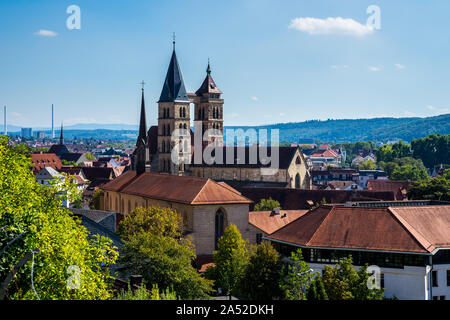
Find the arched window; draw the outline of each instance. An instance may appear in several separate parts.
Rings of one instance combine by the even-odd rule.
[[[185,129],[187,129],[187,124],[184,124],[183,127]]]
[[[296,164],[301,164],[301,160],[299,155],[296,159]]]
[[[215,250],[219,249],[218,248],[218,242],[221,236],[223,235],[224,231],[225,217],[224,212],[220,209],[216,212],[215,217]]]
[[[182,129],[183,127],[183,125],[181,124],[179,124],[179,129]]]
[[[184,117],[183,116],[183,108],[180,108],[179,113],[180,118]]]
[[[166,149],[165,145],[165,141],[162,141],[161,150],[162,153],[164,153]]]
[[[297,173],[295,177],[295,188],[299,189],[300,187],[300,175]]]

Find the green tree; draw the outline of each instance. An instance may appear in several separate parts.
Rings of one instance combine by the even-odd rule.
[[[367,271],[368,265],[361,267],[359,271],[356,271],[352,263],[352,258],[350,255],[349,257],[341,260],[335,267],[331,266],[325,266],[322,278],[323,283],[327,296],[329,300],[382,300],[384,293],[384,289],[369,288],[367,284],[368,280],[371,275]]]
[[[390,180],[409,180],[413,181],[424,180],[428,179],[428,175],[424,168],[422,170],[417,167],[410,164],[405,164],[407,165],[398,166],[394,169],[390,177],[389,176]]]
[[[322,277],[318,275],[311,283],[307,292],[307,300],[328,300],[328,296],[325,289],[322,279]]]
[[[29,261],[18,270],[15,270],[14,278],[8,287],[8,296],[12,299],[108,299],[112,296],[110,276],[107,267],[115,262],[118,254],[117,249],[111,245],[112,241],[106,238],[98,237],[88,240],[88,232],[81,224],[80,220],[72,216],[70,212],[61,206],[62,198],[68,195],[67,191],[76,190],[76,186],[68,179],[50,183],[45,186],[38,185],[31,170],[31,161],[28,147],[21,145],[15,146],[4,137],[0,137],[0,208],[0,248],[5,248],[7,243],[21,234],[23,235],[5,250],[0,257],[0,283],[4,280],[13,267],[26,254],[35,249],[40,250],[34,255],[33,277],[34,291],[31,285],[31,269],[33,261]]]
[[[194,245],[190,239],[182,237],[181,216],[174,211],[168,208],[151,207],[147,209],[138,208],[125,218],[119,226],[119,233],[124,241],[123,254],[119,260],[123,264],[125,272],[130,273],[141,274],[146,283],[157,284],[159,288],[174,290],[181,299],[206,299],[212,291],[212,282],[203,278],[191,264],[196,257]]]
[[[290,260],[287,264],[282,267],[280,285],[280,287],[284,294],[284,298],[288,300],[306,300],[306,294],[308,290],[312,280],[314,274],[307,263],[303,259],[301,249],[297,249],[297,252],[291,252]]]
[[[444,177],[439,176],[430,180],[420,181],[414,183],[409,186],[408,193],[408,198],[412,200],[433,200],[450,201],[450,181]]]
[[[431,134],[426,137],[412,140],[411,145],[413,152],[414,157],[422,160],[424,165],[428,168],[432,168],[437,165],[444,164],[449,164],[450,158],[450,135]]]
[[[276,208],[279,208],[281,211],[281,207],[279,202],[275,200],[274,201],[271,197],[268,199],[261,199],[259,203],[257,203],[254,207],[254,211],[271,211]]]
[[[113,300],[177,300],[176,293],[168,289],[161,292],[160,291],[157,284],[154,284],[151,290],[149,290],[143,285],[133,291],[130,287],[126,291],[122,290]]]
[[[104,191],[100,189],[96,189],[94,193],[92,198],[89,204],[90,209],[95,210],[100,210],[100,203],[102,196],[103,198]]]
[[[280,270],[281,267],[280,262],[279,255],[270,242],[263,242],[257,246],[256,251],[251,256],[242,280],[241,291],[242,295],[251,300],[270,300],[274,298],[280,297],[281,293],[279,288]]]
[[[358,167],[359,170],[373,170],[377,169],[377,165],[373,162],[369,160],[365,161],[364,161],[359,164]]]
[[[96,159],[96,157],[94,155],[90,153],[86,153],[86,159],[90,161],[95,161]]]
[[[236,226],[231,223],[225,230],[223,235],[218,242],[218,250],[213,252],[213,259],[215,267],[209,267],[207,271],[207,277],[215,281],[215,285],[223,290],[224,294],[229,295],[231,300],[231,295],[239,295],[239,285],[244,275],[246,267],[248,263],[248,258],[246,244]]]

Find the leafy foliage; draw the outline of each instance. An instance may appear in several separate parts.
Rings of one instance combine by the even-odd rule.
[[[259,203],[257,203],[254,207],[254,211],[271,211],[276,208],[279,208],[281,211],[281,206],[279,202],[270,198],[268,199],[261,199]]]
[[[231,223],[225,230],[223,235],[218,242],[218,250],[213,252],[213,259],[216,267],[209,267],[207,270],[207,277],[215,281],[215,286],[222,289],[226,295],[239,294],[239,285],[244,275],[246,267],[248,263],[248,258],[246,244],[236,226]]]
[[[306,293],[311,283],[314,274],[307,263],[303,259],[301,249],[299,249],[295,252],[292,252],[290,258],[290,262],[282,267],[281,276],[280,287],[284,294],[284,298],[288,300],[306,300]]]
[[[394,160],[395,159],[401,158],[409,156],[411,152],[411,148],[409,144],[407,144],[402,141],[393,144],[389,144],[381,146],[376,152],[377,161],[390,162]]]
[[[123,220],[119,227],[119,232],[124,241],[123,254],[120,259],[126,271],[142,275],[146,283],[156,284],[164,290],[173,289],[181,299],[209,298],[208,294],[212,291],[212,282],[202,278],[192,266],[192,262],[196,256],[194,246],[190,239],[181,237],[182,233],[181,224],[181,215],[167,208],[151,207],[147,209],[138,208]]]
[[[422,138],[413,140],[411,143],[412,148],[414,157],[422,160],[424,165],[428,168],[432,168],[436,165],[443,164],[449,164],[450,158],[450,134],[443,135],[437,134],[433,134]]]
[[[408,164],[404,165],[395,167],[390,177],[391,180],[409,180],[413,181],[424,180],[428,179],[428,175],[425,169],[424,168],[420,169],[418,167],[414,166],[411,164]]]
[[[340,261],[335,267],[331,266],[325,266],[322,278],[323,283],[327,296],[329,300],[379,300],[383,299],[384,293],[384,289],[369,288],[367,284],[369,277],[371,276],[367,271],[368,265],[361,267],[359,271],[356,271],[352,263],[352,258],[350,255],[349,257]]]
[[[176,293],[168,289],[164,290],[165,291],[160,292],[158,285],[154,284],[151,290],[149,290],[143,285],[133,291],[129,287],[127,291],[123,290],[117,295],[114,300],[177,300]]]
[[[110,276],[106,266],[115,263],[118,253],[108,238],[98,237],[88,240],[88,232],[81,224],[79,219],[74,218],[69,211],[61,207],[62,198],[67,196],[67,190],[76,190],[76,186],[69,179],[53,182],[43,187],[37,183],[31,169],[31,161],[28,149],[24,145],[14,146],[4,137],[0,137],[0,248],[4,248],[7,242],[23,233],[23,236],[7,249],[0,257],[0,281],[6,278],[12,267],[27,253],[38,247],[39,251],[35,256],[33,275],[37,296],[31,288],[31,260],[16,272],[13,281],[8,288],[9,299],[91,299],[107,299],[111,297]],[[67,285],[73,275],[69,271],[69,266],[77,266],[79,271],[79,289],[70,289]]]
[[[307,294],[307,300],[328,300],[328,296],[325,289],[322,279],[322,277],[318,276],[313,280],[312,280],[311,284],[308,289]]]
[[[373,170],[377,169],[377,166],[373,161],[367,160],[368,161],[364,161],[359,164],[358,167],[359,170]]]
[[[410,185],[408,192],[408,198],[412,200],[424,200],[422,199],[435,200],[450,201],[450,179],[448,179],[444,176],[438,176],[438,177],[423,181],[419,181]]]
[[[100,202],[102,197],[104,193],[104,191],[100,189],[96,189],[94,193],[92,198],[89,204],[90,209],[93,210],[100,210]]]
[[[281,296],[279,285],[281,264],[279,255],[270,242],[262,242],[256,249],[250,257],[249,263],[246,268],[242,281],[241,290],[241,294],[248,299],[255,300],[270,300]]]

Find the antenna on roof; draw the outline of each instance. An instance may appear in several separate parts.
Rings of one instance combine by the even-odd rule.
[[[174,31],[173,33],[173,50],[175,50],[176,39],[176,35]]]

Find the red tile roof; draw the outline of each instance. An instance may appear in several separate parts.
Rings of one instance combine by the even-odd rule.
[[[267,234],[273,233],[286,225],[291,222],[300,217],[308,212],[308,210],[280,210],[280,214],[274,214],[270,211],[249,211],[249,223],[262,231]]]
[[[62,166],[61,160],[58,158],[56,154],[52,154],[49,153],[45,154],[33,154],[31,155],[31,159],[33,166],[33,172],[36,172],[35,173],[39,171],[45,167],[51,167],[56,170],[59,170]]]
[[[255,203],[259,202],[263,199],[271,198],[278,201],[283,209],[288,210],[309,209],[308,201],[312,201],[314,203],[320,203],[324,198],[327,203],[345,203],[351,201],[389,201],[396,200],[392,191],[378,191],[356,190],[309,190],[288,188],[270,187],[243,187],[238,189],[242,194],[244,196],[250,199]]]
[[[178,176],[172,175],[147,172],[137,176],[135,171],[128,171],[101,188],[107,191],[112,191],[130,194],[156,199],[197,205],[204,204],[230,204],[245,203],[250,204],[252,201],[230,189],[232,187],[227,187],[212,180],[193,177]]]
[[[412,182],[410,181],[396,181],[380,179],[376,179],[378,180],[368,180],[367,184],[368,190],[375,191],[393,191],[396,198],[396,200],[402,200],[406,198],[406,194],[408,190],[409,186]]]
[[[325,205],[311,211],[272,234],[267,238],[306,247],[351,249],[424,253],[429,253],[438,248],[450,248],[450,206],[428,206],[406,207],[373,208],[361,207],[335,207]]]

